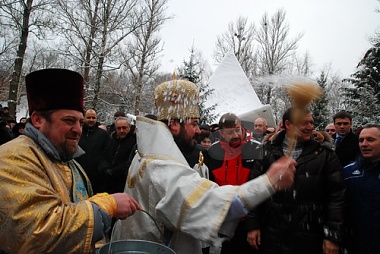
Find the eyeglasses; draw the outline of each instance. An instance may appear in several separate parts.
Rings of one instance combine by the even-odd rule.
[[[329,132],[335,132],[337,130],[333,129],[327,129],[324,131]]]
[[[348,122],[337,122],[336,124],[340,126],[341,125],[346,125],[344,126],[351,124]]]

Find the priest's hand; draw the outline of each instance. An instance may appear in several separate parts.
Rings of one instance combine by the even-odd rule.
[[[258,250],[259,246],[261,243],[261,233],[259,229],[254,230],[250,231],[247,234],[247,241],[254,249]]]
[[[294,177],[296,161],[291,158],[287,156],[283,156],[272,164],[269,169],[266,173],[272,185],[275,189],[277,191],[286,189],[292,186],[294,181]]]
[[[326,254],[338,254],[339,252],[339,245],[336,243],[327,239],[326,238],[323,242],[323,253]]]
[[[125,219],[130,216],[133,215],[136,210],[142,210],[141,206],[134,198],[129,195],[125,193],[114,193],[116,194],[112,194],[112,195],[115,200],[117,204],[117,209],[115,215],[115,217],[121,219]]]

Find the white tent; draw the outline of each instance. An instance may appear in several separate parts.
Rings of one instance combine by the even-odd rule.
[[[206,108],[215,105],[215,115],[219,117],[225,113],[233,113],[239,116],[242,121],[250,122],[253,123],[256,118],[261,117],[265,118],[268,122],[268,126],[276,126],[270,105],[263,105],[257,95],[244,72],[233,51],[231,49],[225,56],[209,80],[209,88],[214,90],[205,103]]]

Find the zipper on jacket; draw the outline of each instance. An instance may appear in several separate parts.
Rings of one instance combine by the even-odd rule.
[[[226,160],[225,167],[225,182],[227,182],[227,178],[228,164],[228,160]]]
[[[238,172],[239,166],[239,161],[240,160],[236,159],[236,183],[238,183],[238,178],[239,170]]]

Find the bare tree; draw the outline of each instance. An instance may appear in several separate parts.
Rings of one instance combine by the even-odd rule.
[[[217,37],[216,48],[213,53],[213,57],[217,63],[220,63],[223,58],[229,50],[234,50],[235,55],[242,67],[248,77],[254,76],[251,74],[254,73],[256,69],[257,63],[256,55],[254,53],[254,42],[255,28],[254,24],[248,24],[248,19],[243,17],[238,17],[235,23],[231,22],[229,23],[227,32]]]
[[[313,66],[311,55],[307,52],[300,56],[298,54],[294,54],[291,56],[283,73],[287,73],[289,75],[295,75],[310,76],[313,74],[313,70],[314,64]]]
[[[272,90],[271,91],[271,99],[270,104],[273,111],[274,117],[277,123],[282,117],[283,112],[284,113],[285,109],[291,106],[291,102],[287,93],[285,87],[289,82],[289,75],[267,75],[265,76],[259,76],[254,78],[251,82],[258,97],[259,97],[260,101],[264,101],[266,97],[268,89]]]
[[[290,37],[289,32],[290,26],[285,22],[286,16],[286,12],[282,10],[278,10],[270,19],[267,13],[262,16],[259,29],[256,32],[255,40],[257,41],[259,49],[258,53],[259,59],[260,75],[273,75],[282,73],[286,68],[288,58],[294,53],[298,46],[298,41],[302,38],[302,34],[297,35],[294,39],[288,38]],[[266,90],[266,96],[264,99],[266,104],[270,104],[272,90],[269,86]]]
[[[374,45],[378,43],[380,43],[380,28],[378,27],[375,31],[373,35],[369,36],[369,40],[372,45]],[[379,7],[374,10],[378,13],[380,13],[380,7]],[[376,0],[379,2],[380,4],[380,0]]]
[[[262,16],[259,29],[257,30],[255,38],[259,45],[260,50],[259,54],[262,74],[270,74],[281,73],[285,68],[287,59],[294,53],[298,46],[298,41],[302,38],[302,34],[297,35],[293,40],[289,38],[289,34],[290,26],[285,22],[286,16],[286,12],[282,10],[278,10],[270,19],[267,13]]]
[[[134,88],[134,114],[139,116],[140,112],[141,101],[145,85],[151,82],[154,77],[154,73],[158,70],[159,66],[156,61],[159,53],[162,51],[161,40],[157,34],[166,20],[171,18],[165,15],[167,0],[144,0],[141,6],[141,14],[143,25],[134,31],[132,39],[126,47],[126,53],[123,54],[125,59],[124,64],[127,70]]]
[[[11,78],[12,68],[12,59],[14,58],[14,54],[12,55],[17,45],[17,40],[16,38],[10,29],[6,30],[0,28],[0,101],[5,101],[8,99],[9,89],[9,83]],[[0,15],[0,24],[4,24]]]
[[[328,107],[330,111],[334,114],[341,110],[347,110],[348,108],[346,104],[345,103],[345,99],[342,95],[344,89],[352,87],[352,84],[346,81],[343,81],[341,77],[337,74],[333,74],[329,73],[328,80],[328,84],[326,88],[326,90],[328,101]]]
[[[119,69],[122,64],[119,57],[115,57],[118,48],[122,43],[126,43],[127,37],[135,30],[142,25],[140,16],[138,13],[138,6],[139,0],[80,0],[74,1],[56,0],[62,14],[60,23],[59,32],[63,37],[64,47],[61,46],[60,53],[65,54],[71,57],[76,66],[81,66],[86,84],[87,97],[91,103],[91,107],[98,109],[99,93],[103,84],[107,81],[105,72],[112,70]]]
[[[0,6],[0,13],[2,22],[2,28],[13,29],[18,32],[18,42],[17,51],[14,59],[12,76],[10,80],[9,87],[8,104],[9,110],[12,115],[15,115],[18,97],[19,85],[22,80],[21,79],[22,70],[28,42],[29,33],[32,33],[39,38],[44,38],[46,30],[50,28],[52,25],[51,19],[49,17],[51,5],[48,0],[26,0],[20,1],[4,0]]]

